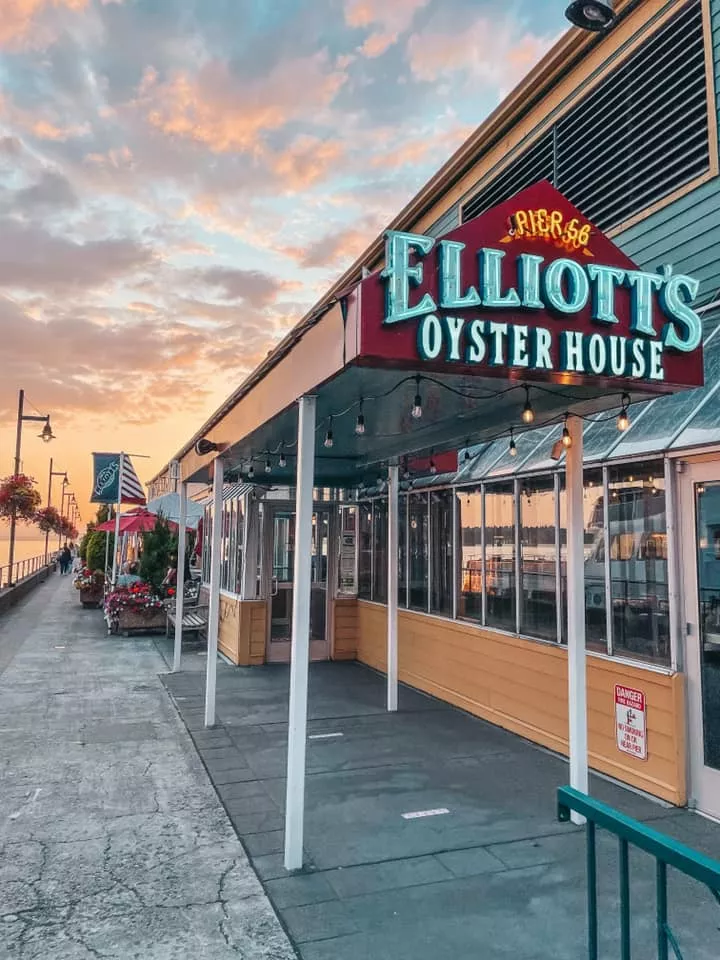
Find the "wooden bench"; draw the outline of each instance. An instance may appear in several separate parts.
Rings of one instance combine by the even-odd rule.
[[[199,605],[188,608],[184,608],[181,628],[183,636],[186,633],[194,633],[199,636],[202,631],[206,630],[208,622],[209,610],[209,606],[205,605]],[[166,608],[166,616],[167,620],[166,629],[166,636],[170,637],[171,629],[174,632],[176,621],[175,603],[172,601]]]

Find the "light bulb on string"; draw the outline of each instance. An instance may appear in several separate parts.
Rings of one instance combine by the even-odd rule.
[[[267,474],[271,473],[272,467],[271,462],[269,458],[267,458],[265,463],[265,467],[264,469],[266,474]]]
[[[626,431],[631,426],[628,411],[628,405],[630,401],[629,395],[623,393],[622,402],[622,408],[616,422],[617,429],[622,432]]]
[[[525,386],[526,398],[522,413],[522,421],[526,424],[534,423],[535,415],[530,399],[530,394],[529,387]]]
[[[324,447],[329,449],[333,447],[334,443],[333,433],[332,426],[332,417],[330,417],[327,431],[325,435],[324,442]]]
[[[465,450],[463,459],[465,463],[467,463],[471,460],[471,456],[468,449],[469,445],[469,439],[467,439],[465,445]]]
[[[436,475],[437,473],[437,467],[432,458],[431,458],[429,467],[429,471],[431,475]]]
[[[416,392],[411,413],[412,417],[419,420],[423,415],[422,398],[420,392],[420,376],[416,375]]]
[[[281,446],[280,454],[278,464],[279,468],[283,469],[287,466],[287,461],[285,456],[283,444]]]
[[[248,470],[247,476],[248,480],[253,480],[254,478],[255,473],[253,464],[251,463]]]
[[[511,457],[516,457],[518,453],[514,438],[513,431],[511,427],[510,434],[509,449],[509,453]]]
[[[566,414],[562,433],[561,440],[562,444],[565,449],[569,449],[572,445],[572,438],[569,430],[567,424],[567,414]]]
[[[363,401],[361,397],[359,407],[359,412],[357,418],[355,427],[355,431],[356,435],[360,436],[365,433],[365,420],[363,410]]]

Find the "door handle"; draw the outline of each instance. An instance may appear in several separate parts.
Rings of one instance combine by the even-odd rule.
[[[274,575],[271,579],[271,596],[277,596],[278,592],[278,577]]]

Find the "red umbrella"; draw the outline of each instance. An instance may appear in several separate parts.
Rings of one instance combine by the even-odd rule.
[[[135,510],[120,516],[119,529],[120,534],[134,534],[152,531],[155,527],[159,517],[143,508],[139,508]],[[101,532],[114,532],[115,528],[115,520],[113,519],[97,526],[95,529]],[[177,524],[171,521],[166,521],[171,529],[177,529]]]

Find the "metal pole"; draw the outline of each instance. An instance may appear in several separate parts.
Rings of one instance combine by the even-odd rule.
[[[24,390],[20,389],[18,396],[18,412],[16,430],[16,442],[14,464],[14,476],[18,476],[20,469],[21,440],[23,416],[24,398]],[[11,514],[10,525],[9,548],[8,558],[9,566],[9,575],[8,586],[12,586],[13,580],[13,567],[15,548],[16,522],[16,512],[14,508]]]
[[[181,662],[182,632],[182,623],[184,611],[184,580],[186,545],[186,517],[187,485],[182,480],[179,485],[179,514],[178,537],[178,553],[176,582],[175,627],[173,666],[173,672],[180,670]]]
[[[294,578],[289,709],[286,805],[284,863],[286,870],[299,870],[303,863],[303,850],[308,677],[311,579],[310,559],[312,542],[313,487],[315,444],[316,397],[304,396],[298,400],[298,449],[296,488],[296,540],[294,560]]]
[[[49,465],[49,477],[48,484],[47,505],[48,509],[51,505],[52,488],[53,466],[53,458],[50,458]],[[48,563],[49,555],[49,531],[47,529],[45,539],[45,548],[44,555],[46,564]]]
[[[107,531],[105,534],[106,539],[105,554],[104,575],[107,579],[107,574],[109,563],[109,553],[110,535]],[[112,517],[112,504],[108,504],[108,522]]]
[[[579,417],[570,416],[567,422],[571,443],[566,455],[567,540],[568,652],[568,688],[570,785],[583,793],[588,793],[587,719],[586,662],[584,565],[583,466],[583,422]],[[584,823],[584,817],[573,811],[571,816],[574,823]]]
[[[114,590],[117,578],[118,556],[118,547],[120,520],[120,514],[122,499],[122,490],[124,467],[124,453],[120,452],[120,458],[118,480],[118,488],[117,511],[115,519],[115,528],[113,550],[113,561],[111,583],[113,591]]]
[[[388,560],[387,565],[388,577],[387,600],[387,709],[391,713],[398,711],[398,563],[399,545],[398,541],[399,531],[399,466],[395,464],[389,466],[388,477]]]
[[[221,563],[224,463],[219,456],[214,462],[213,497],[213,518],[211,548],[210,589],[207,640],[206,687],[205,708],[205,727],[212,727],[215,723],[216,678],[219,623],[219,598]]]

